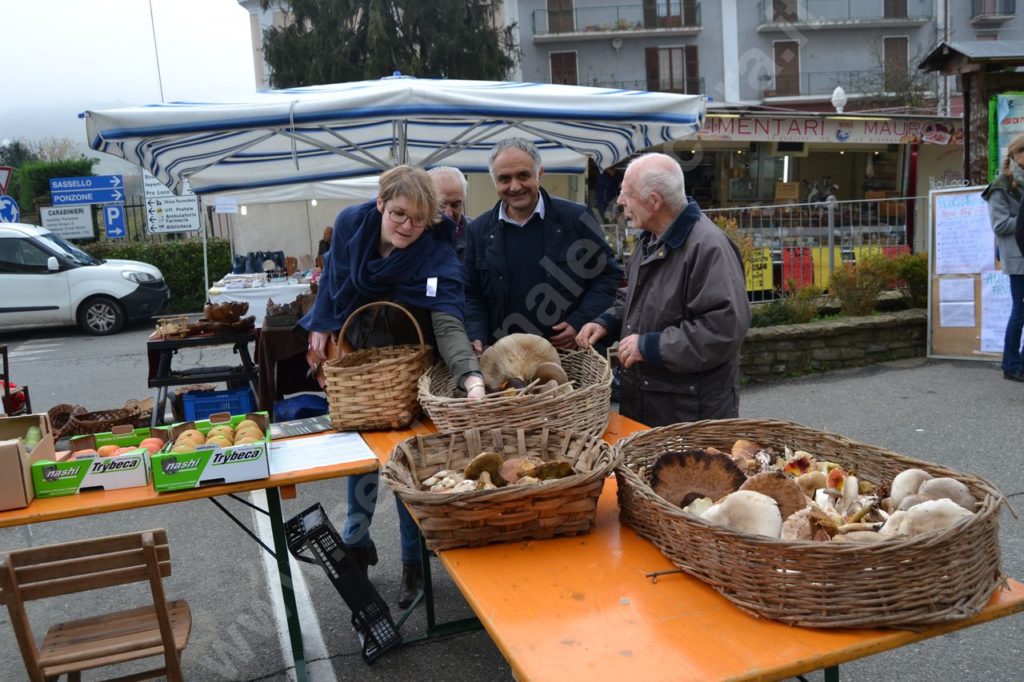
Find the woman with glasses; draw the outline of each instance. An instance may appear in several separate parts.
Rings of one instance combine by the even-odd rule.
[[[454,246],[455,223],[440,213],[438,194],[428,173],[404,164],[381,174],[377,199],[344,209],[337,217],[314,305],[298,324],[309,332],[309,353],[316,361],[324,361],[329,334],[340,329],[353,310],[368,303],[383,300],[397,302],[414,314],[430,344],[437,348],[459,386],[471,400],[484,397],[484,386],[479,366],[464,327],[464,274]],[[364,572],[377,563],[377,552],[369,533],[378,491],[378,473],[348,477],[347,514],[342,535],[349,552]],[[413,325],[401,312],[390,308],[371,308],[350,324],[344,340],[356,348],[412,343],[420,341]],[[400,526],[403,573],[398,603],[402,609],[410,605],[422,586],[418,528],[406,509],[396,497]]]

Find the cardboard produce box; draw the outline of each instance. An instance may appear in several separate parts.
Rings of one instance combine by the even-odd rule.
[[[55,454],[55,445],[49,418],[46,413],[13,417],[0,417],[0,511],[26,507],[32,502],[34,495],[31,474],[31,467],[34,462],[44,459],[53,459]],[[23,440],[30,426],[35,426],[40,429],[41,439],[34,447],[29,448]]]
[[[33,484],[36,497],[43,498],[71,495],[96,490],[110,490],[148,485],[149,479],[149,453],[146,448],[136,447],[115,456],[101,456],[97,454],[76,454],[72,452],[61,453],[55,458],[35,461],[31,467]]]
[[[162,492],[265,478],[269,476],[269,420],[266,411],[232,416],[226,413],[211,415],[208,420],[178,423],[171,427],[169,442],[165,448],[152,456],[153,484],[156,491]],[[228,445],[221,443],[192,443],[193,451],[187,444],[176,442],[187,431],[199,431],[205,438],[215,426],[226,425],[235,428],[245,420],[250,420],[256,423],[262,432],[262,439],[252,442]]]
[[[150,453],[157,451],[165,445],[170,434],[167,429],[133,428],[129,425],[118,425],[108,432],[77,437],[70,440],[70,453],[60,453],[56,457],[34,461],[32,467],[32,479],[36,496],[42,498],[69,495],[95,490],[110,490],[148,485],[150,478]]]

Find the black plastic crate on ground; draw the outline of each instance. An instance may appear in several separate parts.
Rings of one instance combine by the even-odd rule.
[[[289,520],[285,525],[286,539],[290,553],[298,560],[321,565],[352,612],[351,622],[359,638],[362,648],[362,656],[367,663],[372,663],[382,655],[402,642],[401,636],[392,620],[389,608],[352,558],[346,553],[340,536],[327,517],[321,505],[317,503]],[[301,554],[307,550],[312,554],[313,559]]]

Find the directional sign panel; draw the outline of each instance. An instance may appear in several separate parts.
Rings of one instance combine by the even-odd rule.
[[[124,201],[123,180],[122,175],[107,175],[103,176],[71,177],[49,179],[53,206],[59,206],[102,203],[115,203]]]
[[[122,190],[115,188],[109,189],[96,189],[62,192],[51,192],[53,206],[113,203],[124,202],[125,196]]]
[[[153,176],[144,170],[144,190],[146,197],[146,214],[149,233],[161,233],[191,231],[198,231],[200,227],[200,216],[198,198],[186,188],[186,193],[180,196],[176,195]]]
[[[110,205],[102,207],[107,238],[122,238],[126,236],[125,220],[124,215],[124,205]]]
[[[146,212],[148,228],[150,233],[161,233],[191,231],[198,231],[200,227],[200,217],[198,200],[194,195],[189,197],[183,196],[178,196],[158,198],[146,198]]]

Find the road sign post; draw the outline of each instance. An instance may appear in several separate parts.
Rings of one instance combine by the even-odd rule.
[[[108,205],[103,207],[103,213],[107,238],[122,238],[126,236],[126,231],[124,215],[124,205]]]

